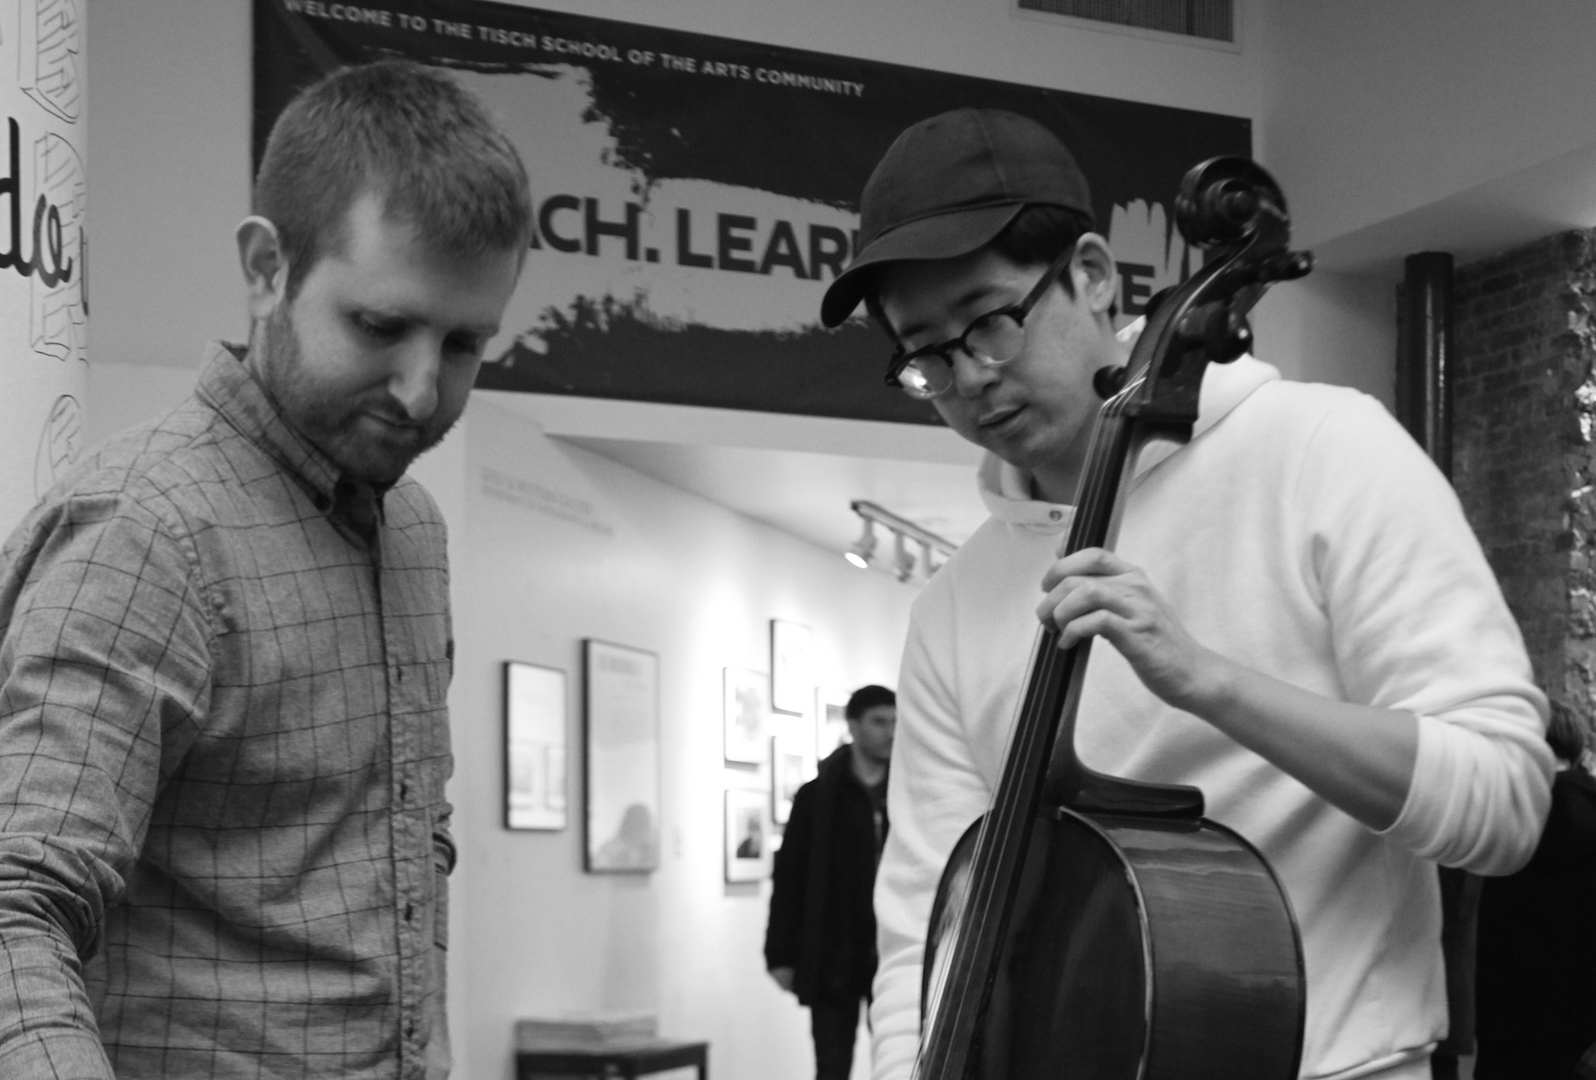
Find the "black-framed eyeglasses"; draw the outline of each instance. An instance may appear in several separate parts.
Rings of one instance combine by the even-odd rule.
[[[900,343],[890,362],[885,381],[916,400],[930,400],[947,393],[954,386],[953,353],[961,350],[983,368],[997,368],[1015,359],[1025,346],[1025,319],[1053,283],[1063,272],[1075,250],[1072,243],[1060,253],[1030,292],[1020,303],[1003,307],[977,317],[955,338],[906,352]]]

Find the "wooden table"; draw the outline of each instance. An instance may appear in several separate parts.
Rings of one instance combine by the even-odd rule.
[[[518,1051],[516,1055],[516,1080],[534,1080],[547,1075],[566,1076],[617,1077],[633,1080],[639,1076],[675,1068],[696,1067],[698,1080],[707,1080],[708,1042],[680,1042],[658,1040],[633,1045],[603,1049],[549,1049],[534,1051]]]

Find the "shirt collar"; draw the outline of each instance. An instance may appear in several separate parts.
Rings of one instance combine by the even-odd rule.
[[[369,541],[382,514],[382,497],[392,485],[374,485],[346,477],[327,455],[295,431],[283,417],[274,401],[245,365],[245,346],[217,341],[210,346],[197,386],[197,393],[250,442],[258,446],[308,490],[317,509],[345,521]]]

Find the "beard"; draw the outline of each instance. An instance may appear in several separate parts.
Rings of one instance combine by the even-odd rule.
[[[325,454],[350,479],[376,484],[390,484],[398,480],[417,457],[441,441],[457,419],[438,409],[424,421],[411,420],[402,404],[380,384],[352,394],[335,379],[317,374],[306,365],[304,351],[285,304],[280,306],[267,318],[257,345],[263,354],[260,368],[266,389],[286,423]]]

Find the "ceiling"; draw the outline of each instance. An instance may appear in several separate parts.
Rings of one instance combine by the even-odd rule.
[[[1596,145],[1588,145],[1314,246],[1317,267],[1338,272],[1400,277],[1404,256],[1419,251],[1450,251],[1461,264],[1566,230],[1596,227]]]
[[[957,544],[963,542],[988,515],[976,492],[974,470],[969,466],[885,460],[796,451],[677,445],[603,438],[571,438],[571,442],[841,554],[860,536],[861,522],[848,507],[856,498],[874,502]]]
[[[975,488],[975,469],[981,453],[945,428],[810,417],[494,391],[475,391],[475,395],[536,421],[546,434],[581,447],[840,554],[858,540],[862,522],[849,508],[853,500],[868,500],[958,544],[988,516]]]

